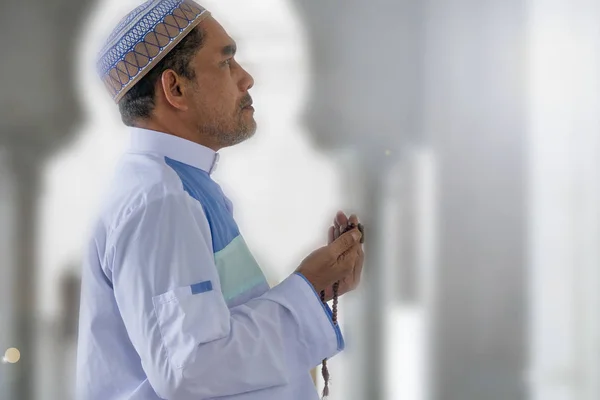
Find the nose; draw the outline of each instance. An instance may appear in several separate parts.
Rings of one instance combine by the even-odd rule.
[[[241,78],[239,82],[240,88],[242,92],[246,92],[254,86],[254,79],[251,74],[247,72],[244,68],[240,66],[242,73],[242,74]]]

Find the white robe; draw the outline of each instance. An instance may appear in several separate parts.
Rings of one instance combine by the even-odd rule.
[[[319,296],[302,275],[294,273],[274,288],[269,287],[262,272],[250,252],[233,219],[232,204],[210,177],[219,155],[208,148],[168,134],[132,128],[131,148],[123,156],[94,228],[83,270],[77,367],[77,400],[198,400],[202,399],[277,400],[310,400],[319,398],[309,370],[343,350],[344,341],[338,326],[333,326],[330,307],[321,303]]]

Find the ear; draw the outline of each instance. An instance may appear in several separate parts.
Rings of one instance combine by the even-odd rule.
[[[173,107],[184,112],[188,110],[188,105],[186,93],[187,88],[184,81],[184,78],[180,76],[172,70],[170,69],[162,73],[159,84],[166,101]]]

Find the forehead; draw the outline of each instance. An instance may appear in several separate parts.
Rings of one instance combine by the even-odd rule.
[[[219,22],[215,20],[211,15],[199,24],[200,28],[204,31],[205,36],[204,43],[200,52],[204,51],[206,53],[212,53],[216,52],[220,53],[225,46],[236,44]]]

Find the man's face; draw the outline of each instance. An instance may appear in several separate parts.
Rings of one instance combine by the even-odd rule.
[[[248,91],[254,84],[253,78],[235,60],[236,45],[223,28],[214,18],[209,17],[200,24],[205,36],[203,45],[189,66],[195,70],[196,76],[192,92],[191,104],[192,117],[202,134],[208,134],[218,147],[226,147],[240,143],[252,136],[256,130],[256,123],[254,119],[254,110],[251,105],[252,101]]]

